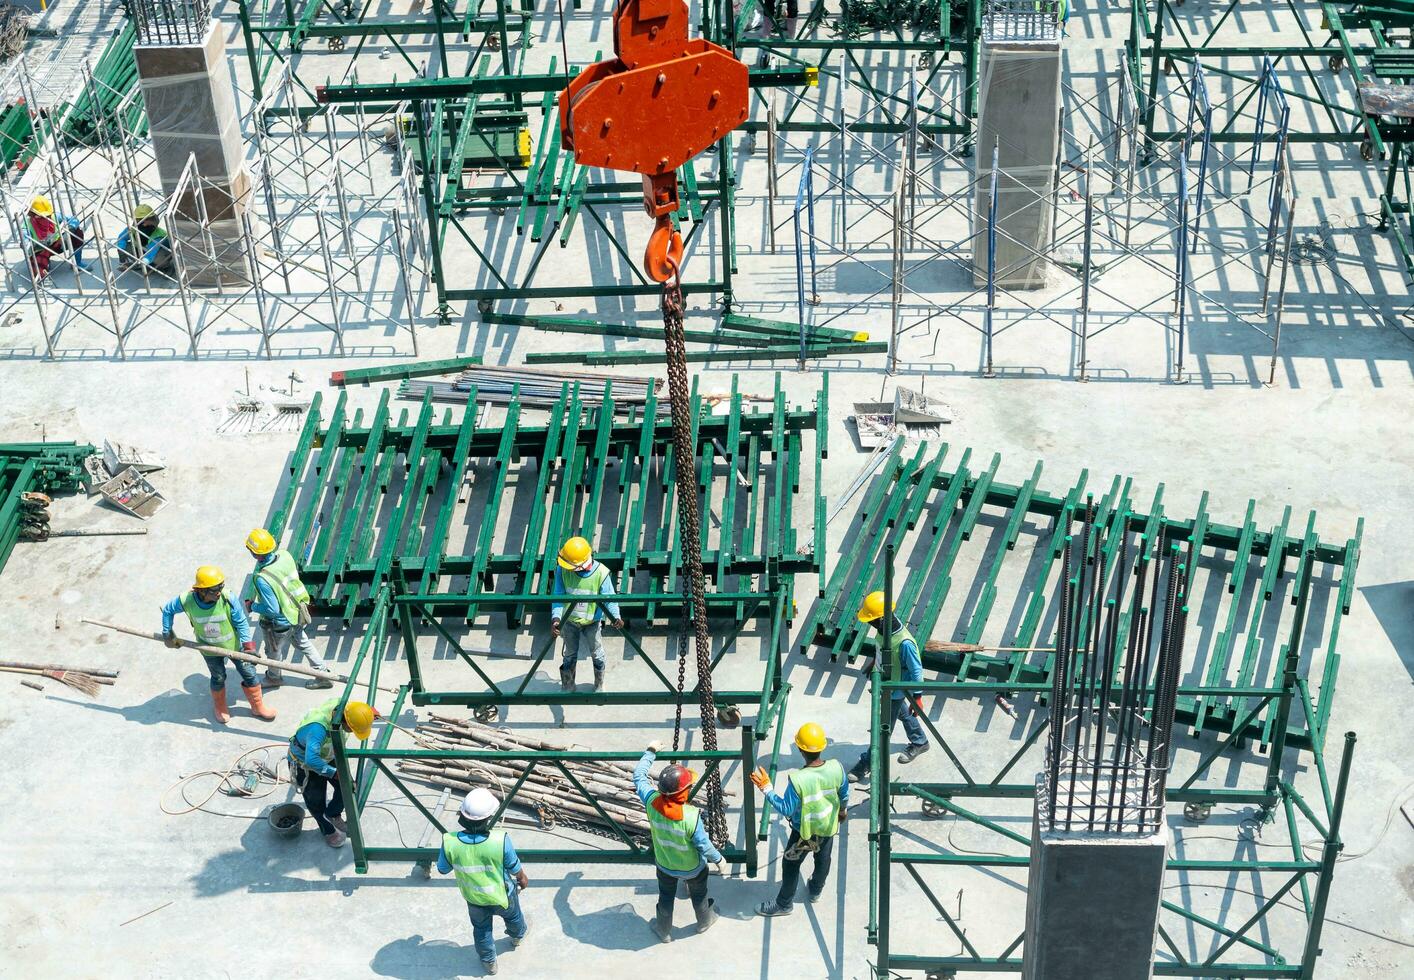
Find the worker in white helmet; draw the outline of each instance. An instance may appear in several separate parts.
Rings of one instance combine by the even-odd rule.
[[[490,828],[500,808],[497,798],[488,789],[476,788],[468,793],[459,810],[460,832],[444,835],[437,865],[441,874],[455,873],[456,882],[467,905],[476,949],[486,974],[497,973],[496,947],[493,938],[493,918],[499,916],[505,920],[506,930],[514,946],[521,945],[528,928],[519,904],[518,891],[528,886],[529,881],[508,834]]]

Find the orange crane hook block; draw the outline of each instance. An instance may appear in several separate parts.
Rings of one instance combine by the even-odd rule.
[[[561,142],[580,164],[643,174],[645,208],[657,220],[643,260],[647,273],[658,283],[675,277],[684,252],[681,235],[672,229],[671,216],[679,207],[676,169],[742,124],[749,112],[748,68],[727,50],[702,38],[688,38],[689,12],[684,0],[620,0],[614,15],[614,59],[592,64],[569,82],[559,101]]]

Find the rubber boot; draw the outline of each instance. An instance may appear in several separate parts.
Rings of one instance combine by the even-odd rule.
[[[672,914],[670,910],[667,914],[657,913],[655,920],[650,924],[653,931],[662,943],[667,943],[672,941],[671,929],[672,925]]]
[[[562,690],[567,691],[573,690],[575,683],[575,669],[572,667],[566,667],[562,665],[560,668],[560,679]]]
[[[595,668],[594,673],[594,690],[596,693],[603,691],[605,672],[604,668]]]
[[[705,908],[697,915],[697,933],[702,933],[708,930],[718,919],[718,915],[715,910],[715,899],[708,898]]]
[[[258,683],[249,687],[243,686],[242,690],[250,706],[253,715],[264,721],[273,721],[276,717],[276,711],[263,705],[262,690]]]
[[[211,698],[215,720],[218,724],[225,725],[230,721],[230,715],[227,700],[226,690],[223,688],[211,690]]]

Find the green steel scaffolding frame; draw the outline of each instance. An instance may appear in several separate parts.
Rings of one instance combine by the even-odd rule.
[[[963,644],[981,646],[1004,582],[1018,582],[1015,593],[999,605],[1013,612],[1008,643],[1025,651],[979,650],[924,654],[925,667],[943,674],[943,679],[901,682],[886,652],[871,668],[872,740],[869,940],[876,948],[876,976],[911,969],[942,977],[964,972],[1021,972],[1024,932],[996,953],[978,950],[943,904],[937,875],[971,871],[994,876],[1029,868],[1031,837],[1006,824],[1029,820],[1037,783],[1006,778],[1030,757],[1026,774],[1040,770],[1038,743],[1050,720],[1041,709],[1053,687],[1044,624],[1056,561],[1079,509],[1094,506],[1097,525],[1126,533],[1107,536],[1110,551],[1123,539],[1137,542],[1126,576],[1162,549],[1180,547],[1190,568],[1207,573],[1194,598],[1222,629],[1185,669],[1197,681],[1179,684],[1178,717],[1190,728],[1193,767],[1170,775],[1167,800],[1200,822],[1214,805],[1253,807],[1259,827],[1282,816],[1290,860],[1244,855],[1228,860],[1169,859],[1168,873],[1185,895],[1161,907],[1191,930],[1186,952],[1160,921],[1155,976],[1232,977],[1313,977],[1335,864],[1342,847],[1340,825],[1356,736],[1346,734],[1333,789],[1323,753],[1339,663],[1338,623],[1350,609],[1363,526],[1341,546],[1320,541],[1312,512],[1301,535],[1289,534],[1290,506],[1270,533],[1258,531],[1252,501],[1241,525],[1218,524],[1208,513],[1206,492],[1194,517],[1184,520],[1164,513],[1162,484],[1145,514],[1132,506],[1132,481],[1115,478],[1100,501],[1086,493],[1086,471],[1063,497],[1040,490],[1041,464],[1020,486],[998,482],[999,456],[977,473],[969,468],[970,450],[945,469],[946,445],[930,458],[925,445],[909,456],[898,443],[867,494],[847,549],[801,636],[852,658],[863,638],[839,611],[856,605],[865,590],[882,587],[921,639],[934,634],[954,578],[954,562],[968,540],[978,571],[955,628]],[[949,781],[896,780],[890,772],[891,692],[920,689],[924,696],[992,699],[1010,713],[1013,699],[1025,737],[996,772],[975,772],[926,712],[920,718],[960,778]],[[1236,927],[1196,911],[1187,893],[1205,887],[1198,874],[1247,874],[1260,883],[1253,914]],[[892,927],[891,903],[923,897],[963,948],[958,955],[898,950],[906,932]],[[1253,932],[1283,897],[1298,888],[1307,925],[1299,953],[1252,937]],[[946,816],[986,829],[1003,850],[984,854],[928,838],[928,823]],[[1315,805],[1295,786],[1294,763],[1310,764],[1322,797]],[[1259,785],[1229,752],[1245,748],[1266,752]],[[1023,533],[1035,538],[1024,571],[1001,574]],[[902,821],[916,849],[894,848],[893,827]],[[895,589],[896,554],[906,567],[902,589]],[[1221,783],[1211,777],[1220,758],[1230,761]],[[1138,712],[1142,720],[1155,694],[1150,686]],[[1241,660],[1231,655],[1246,622]],[[1132,606],[1115,635],[1122,644]],[[1313,671],[1320,673],[1319,698],[1309,682]],[[904,538],[922,524],[925,530],[909,543]]]

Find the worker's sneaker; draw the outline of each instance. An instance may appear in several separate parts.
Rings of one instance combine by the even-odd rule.
[[[823,887],[820,891],[809,890],[807,899],[810,904],[816,904],[820,899],[823,891]]]
[[[763,902],[758,905],[755,910],[757,914],[766,917],[771,917],[785,915],[789,914],[793,911],[793,907],[784,907],[780,905],[774,900],[766,902]]]
[[[326,819],[340,832],[347,835],[347,825],[345,819],[341,816],[326,815]]]
[[[325,842],[332,848],[341,848],[349,838],[346,833],[336,828],[332,833],[324,835]]]
[[[927,742],[920,745],[911,744],[901,753],[896,757],[896,761],[900,764],[907,764],[911,762],[920,755],[929,750],[930,746]]]
[[[483,970],[486,975],[495,975],[498,971],[498,966],[497,961],[493,959],[494,960],[483,960],[482,963]]]
[[[332,680],[329,677],[309,678],[305,684],[306,689],[316,690],[332,688],[333,684]],[[331,674],[331,671],[326,667],[313,668],[323,674]]]
[[[870,780],[872,769],[867,766],[857,765],[850,770],[848,777],[849,781],[858,784],[867,784]]]
[[[283,684],[283,674],[281,670],[273,668],[267,668],[262,677],[262,686],[269,688],[280,688]]]

